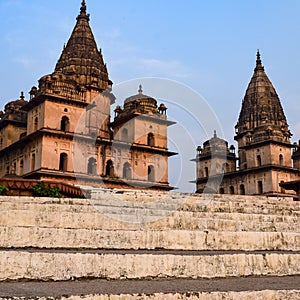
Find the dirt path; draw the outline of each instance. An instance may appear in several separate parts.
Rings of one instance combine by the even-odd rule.
[[[63,295],[68,296],[75,295],[104,294],[145,293],[149,294],[161,292],[165,293],[180,292],[200,292],[227,291],[267,290],[265,289],[278,290],[283,289],[285,290],[300,289],[300,276],[272,277],[262,277],[232,278],[216,279],[175,279],[145,280],[114,280],[110,281],[97,279],[93,280],[87,280],[63,282],[4,282],[0,283],[0,297],[58,297]]]

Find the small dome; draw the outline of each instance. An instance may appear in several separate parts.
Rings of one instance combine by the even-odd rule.
[[[214,134],[212,138],[204,142],[203,145],[202,154],[209,155],[207,154],[216,153],[226,154],[228,150],[228,143],[226,140],[222,139],[217,136],[216,131],[214,131]]]
[[[132,102],[138,101],[140,100],[144,100],[142,101],[148,100],[149,102],[153,102],[156,106],[157,101],[152,97],[143,94],[142,85],[139,86],[138,94],[131,96],[125,99],[124,104],[124,106],[129,103]]]
[[[8,102],[5,106],[4,111],[6,113],[12,113],[13,111],[17,111],[23,107],[27,102],[24,98],[24,94],[25,93],[21,92],[21,95],[19,99],[12,101]]]

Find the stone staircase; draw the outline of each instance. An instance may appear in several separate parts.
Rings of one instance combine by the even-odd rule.
[[[35,299],[39,298],[76,299],[293,299],[300,299],[300,203],[288,198],[274,198],[227,195],[206,195],[128,190],[116,190],[92,189],[89,199],[63,199],[20,197],[0,197],[0,299]]]

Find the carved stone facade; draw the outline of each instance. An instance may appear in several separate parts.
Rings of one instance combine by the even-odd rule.
[[[286,118],[278,96],[272,84],[266,74],[261,62],[260,53],[257,52],[256,66],[243,100],[240,114],[236,127],[236,134],[234,138],[238,144],[238,158],[235,154],[235,150],[232,145],[229,149],[226,141],[216,138],[216,136],[204,143],[203,148],[198,147],[198,152],[195,160],[197,164],[197,192],[213,192],[229,194],[248,194],[281,195],[294,194],[293,192],[287,191],[279,184],[281,183],[296,180],[300,178],[300,170],[299,157],[296,152],[292,155],[292,149],[296,149],[298,145],[292,145],[290,141],[291,134],[289,130]],[[239,162],[237,170],[235,164],[236,159]],[[218,140],[218,147],[214,146]],[[221,157],[221,160],[217,161],[217,157]]]
[[[111,106],[116,101],[112,91],[112,84],[100,50],[98,50],[89,22],[89,15],[86,11],[86,2],[82,1],[80,12],[75,26],[67,44],[64,48],[53,73],[42,77],[39,81],[39,86],[31,88],[29,101],[25,101],[23,92],[19,100],[10,102],[6,105],[0,121],[0,177],[15,176],[26,178],[57,181],[74,184],[82,184],[94,186],[116,187],[149,188],[167,190],[171,189],[168,182],[168,157],[175,154],[167,150],[167,127],[174,123],[167,120],[166,109],[162,103],[158,108],[156,100],[142,93],[141,86],[138,94],[125,100],[123,109],[118,106],[114,120],[110,121]]]

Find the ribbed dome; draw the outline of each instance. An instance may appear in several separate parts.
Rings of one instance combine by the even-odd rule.
[[[156,106],[157,102],[154,98],[153,98],[149,96],[143,94],[142,88],[141,84],[139,87],[138,94],[131,96],[125,99],[124,104],[124,106],[129,103],[132,102],[138,101],[141,100],[148,100],[149,102],[153,102]]]
[[[242,103],[242,107],[236,127],[238,135],[252,131],[254,132],[263,127],[268,127],[268,131],[276,130],[276,131],[284,136],[290,135],[285,115],[278,96],[271,82],[267,76],[262,65],[259,52],[257,52],[256,68],[248,86]]]
[[[133,111],[133,110],[142,112],[143,113],[158,113],[157,102],[155,99],[149,96],[143,94],[142,88],[141,84],[139,87],[138,94],[128,97],[124,102],[124,111]]]
[[[25,93],[21,92],[21,95],[19,99],[12,101],[8,102],[5,106],[4,111],[4,113],[11,113],[13,111],[19,111],[28,101],[25,100],[24,94]]]
[[[21,109],[28,101],[25,100],[23,91],[22,93],[21,91],[21,95],[19,99],[12,101],[9,102],[5,105],[4,112],[0,111],[0,116],[2,120],[13,120],[22,122],[26,122],[27,118],[27,113]]]
[[[82,1],[80,12],[77,18],[77,22],[74,28],[70,38],[61,55],[55,67],[55,72],[62,73],[72,80],[73,80],[80,85],[91,86],[104,91],[110,83],[106,66],[104,63],[101,51],[98,50],[96,42],[89,24],[89,14],[86,13],[86,6],[85,1]]]
[[[204,141],[202,152],[203,155],[211,155],[212,153],[216,154],[217,153],[221,153],[226,154],[228,149],[228,142],[223,139],[219,138],[216,133],[216,131],[214,131],[214,133],[213,137],[205,142]]]

